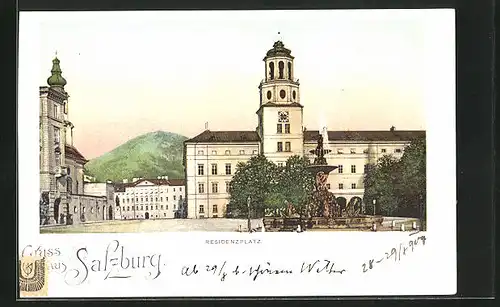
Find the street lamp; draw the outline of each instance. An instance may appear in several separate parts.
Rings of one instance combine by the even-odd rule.
[[[375,217],[376,213],[376,199],[373,199],[372,204],[373,202],[373,214]]]
[[[248,213],[248,223],[247,228],[248,226],[248,232],[251,232],[251,227],[250,212],[250,203],[251,199],[249,195],[247,199]]]

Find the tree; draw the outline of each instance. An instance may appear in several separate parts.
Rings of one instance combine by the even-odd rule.
[[[276,184],[277,172],[277,166],[262,155],[252,157],[248,162],[241,162],[237,164],[236,171],[230,183],[229,190],[230,198],[229,203],[232,216],[246,216],[248,212],[247,200],[250,196],[250,206],[253,217],[262,217],[264,214],[264,207],[265,199],[272,190],[272,186]]]
[[[389,155],[383,156],[376,165],[369,165],[364,178],[364,183],[365,189],[364,200],[367,205],[368,212],[372,213],[372,200],[376,198],[378,210],[377,213],[390,216],[403,216],[420,217],[425,214],[426,176],[426,157],[425,138],[416,138],[406,147],[402,158],[398,160]]]
[[[281,168],[278,174],[277,183],[274,188],[274,191],[280,196],[276,198],[284,205],[292,205],[295,211],[301,216],[305,215],[305,210],[312,200],[312,195],[314,188],[314,184],[315,180],[313,176],[307,168],[310,164],[309,159],[295,155],[290,157],[286,162],[285,166]]]

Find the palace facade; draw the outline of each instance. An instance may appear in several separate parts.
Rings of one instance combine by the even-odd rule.
[[[63,89],[67,82],[62,76],[59,59],[56,57],[53,61],[51,75],[47,80],[48,86],[41,86],[39,90],[40,108],[39,122],[40,144],[39,160],[40,182],[40,224],[76,224],[91,221],[96,221],[114,219],[115,211],[112,198],[109,194],[109,188],[103,188],[99,194],[92,187],[86,190],[83,171],[84,166],[88,161],[73,144],[73,132],[74,126],[69,119],[68,103],[70,95]],[[90,196],[84,192],[93,191]]]
[[[332,151],[325,156],[329,165],[339,165],[337,169],[330,174],[327,186],[340,202],[348,202],[364,197],[363,179],[367,164],[374,163],[384,155],[391,154],[398,158],[402,156],[404,149],[414,138],[425,137],[425,131],[415,130],[397,130],[393,127],[383,131],[313,131],[304,129],[303,116],[304,108],[300,99],[300,84],[294,73],[294,58],[281,41],[277,41],[263,59],[265,63],[264,78],[259,84],[260,100],[257,111],[258,121],[256,129],[247,131],[213,131],[207,130],[184,142],[184,162],[186,181],[187,213],[188,218],[209,218],[224,217],[229,200],[228,188],[238,162],[246,162],[254,155],[263,154],[271,161],[279,165],[283,165],[290,156],[297,155],[309,157],[312,163],[314,156],[309,152],[316,147],[319,134],[323,135],[326,148]]]

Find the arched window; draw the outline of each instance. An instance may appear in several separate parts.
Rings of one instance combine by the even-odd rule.
[[[291,62],[288,62],[288,79],[291,80],[292,80],[292,67]]]
[[[283,79],[284,77],[284,63],[285,62],[281,61],[279,63],[279,79]]]
[[[269,79],[272,80],[274,79],[274,62],[270,62],[269,65]]]

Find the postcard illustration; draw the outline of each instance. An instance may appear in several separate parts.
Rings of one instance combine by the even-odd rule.
[[[245,29],[230,50],[213,35],[206,39],[178,29],[170,29],[197,42],[185,44],[182,38],[171,36],[167,47],[157,47],[152,41],[145,49],[163,48],[171,54],[159,58],[160,52],[141,55],[136,47],[124,48],[121,35],[113,28],[105,30],[118,36],[115,51],[128,62],[120,69],[107,51],[100,55],[89,50],[103,38],[92,41],[81,24],[76,28],[90,44],[81,50],[71,43],[48,46],[54,53],[43,58],[39,91],[40,107],[40,191],[40,233],[188,231],[257,231],[266,232],[289,231],[397,231],[426,229],[426,136],[421,89],[411,82],[418,70],[419,54],[409,49],[418,47],[418,39],[398,37],[397,31],[386,33],[387,47],[374,47],[376,53],[388,53],[363,69],[355,61],[367,62],[373,61],[355,40],[346,39],[346,35],[363,36],[355,29],[337,30],[327,36],[301,42],[304,33],[292,28],[275,32],[274,25],[268,29],[257,31],[266,35],[243,40]],[[202,102],[196,94],[182,93],[184,87],[214,96]],[[128,86],[136,73],[142,75],[143,84]],[[185,53],[167,50],[173,48],[188,49],[197,45],[198,51]],[[94,77],[96,84],[91,85],[93,72],[114,69]],[[81,68],[95,60],[95,70]],[[405,66],[405,75],[401,74],[395,65]],[[375,85],[368,84],[375,75],[380,75]],[[164,73],[160,83],[153,80],[160,73]],[[111,79],[122,74],[133,77]],[[114,100],[112,90],[121,91]],[[412,87],[405,96],[400,90]],[[178,92],[168,97],[161,92]],[[329,42],[338,37],[335,48]],[[175,82],[162,82],[176,76]],[[63,30],[49,29],[56,35]],[[129,93],[123,96],[123,85]],[[395,78],[404,78],[395,85]]]
[[[452,11],[426,10],[326,10],[322,11],[50,12],[27,12],[20,15],[19,106],[20,190],[19,199],[19,291],[22,297],[174,297],[233,296],[389,295],[452,294],[456,291],[455,193],[454,94],[454,16]]]

